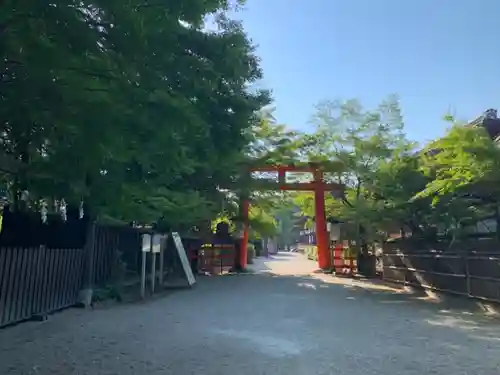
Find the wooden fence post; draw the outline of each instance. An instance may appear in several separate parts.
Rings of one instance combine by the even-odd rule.
[[[472,291],[471,290],[471,282],[469,264],[469,260],[467,250],[463,253],[463,257],[465,268],[465,273],[466,281],[467,295],[471,296]]]
[[[142,253],[141,270],[141,283],[140,294],[142,299],[145,299],[146,294],[147,260],[147,254],[152,251],[151,247],[152,243],[151,234],[147,233],[143,233],[141,236],[141,243],[142,241],[141,248]]]
[[[162,235],[161,239],[160,240],[160,244],[159,263],[159,284],[161,288],[163,286],[164,266],[164,255],[166,247],[166,241],[165,236]]]
[[[79,301],[82,306],[87,308],[91,306],[92,304],[94,277],[94,266],[95,250],[94,248],[95,244],[96,226],[95,222],[91,222],[87,232],[84,255],[85,257],[85,271],[83,277],[82,284],[82,288],[79,294]]]

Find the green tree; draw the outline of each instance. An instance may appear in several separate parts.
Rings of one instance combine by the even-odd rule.
[[[396,151],[390,159],[382,161],[378,166],[367,186],[368,192],[374,203],[371,218],[379,231],[394,231],[397,227],[404,231],[409,229],[413,232],[425,231],[433,222],[433,214],[430,199],[413,200],[414,196],[424,190],[429,179],[421,172],[421,161],[419,153],[413,149]]]
[[[334,216],[354,223],[358,229],[356,235],[357,243],[362,243],[367,237],[376,235],[379,229],[374,223],[380,215],[380,201],[370,190],[377,178],[377,171],[397,153],[407,150],[410,146],[403,133],[403,123],[397,97],[391,96],[374,110],[365,110],[358,101],[352,100],[320,103],[313,118],[313,123],[316,127],[315,133],[309,136],[308,147],[306,151],[309,159],[314,161],[337,160],[343,164],[344,169],[332,174],[327,174],[326,178],[345,185],[347,191],[338,201],[328,196],[326,205],[329,216]],[[300,206],[307,202],[307,211],[312,209],[311,198],[297,198],[296,203]]]
[[[246,151],[247,159],[246,163],[255,164],[265,164],[278,165],[294,163],[298,161],[300,149],[303,145],[304,137],[302,133],[292,130],[285,125],[277,123],[273,115],[273,108],[266,107],[259,111],[258,116],[259,121],[249,128],[247,134],[249,141],[248,147]]]
[[[436,217],[435,224],[439,223],[444,230],[453,230],[458,233],[464,224],[474,222],[483,217],[494,215],[498,218],[499,190],[500,175],[498,171],[500,166],[500,150],[497,144],[493,141],[484,128],[478,127],[463,126],[463,124],[455,123],[445,136],[430,144],[421,155],[422,170],[428,180],[426,186],[415,195],[414,201],[418,202],[423,199],[431,202]]]
[[[222,0],[168,2],[120,1],[76,2],[68,0],[56,3],[44,1],[4,2],[0,5],[0,18],[2,65],[0,108],[3,152],[22,162],[24,167],[8,182],[16,196],[24,189],[30,190],[32,209],[38,200],[64,199],[70,202],[85,200],[95,214],[130,221],[153,222],[160,218],[165,226],[188,226],[217,212],[221,197],[218,186],[231,179],[249,140],[245,133],[258,122],[256,112],[270,101],[268,93],[248,89],[249,85],[261,78],[257,57],[240,24],[228,17],[228,9],[241,3]],[[204,20],[212,15],[215,27],[210,30],[204,29]]]

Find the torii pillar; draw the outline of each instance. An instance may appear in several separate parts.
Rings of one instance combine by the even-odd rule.
[[[241,198],[240,206],[241,208],[241,216],[243,228],[243,233],[240,241],[240,256],[239,260],[240,266],[243,270],[247,267],[247,263],[248,257],[247,253],[249,234],[249,199],[247,195],[246,195]]]
[[[313,191],[315,199],[316,242],[318,253],[318,265],[320,269],[325,270],[331,267],[330,253],[325,211],[325,191],[334,190],[342,187],[337,184],[328,184],[323,181],[323,171],[316,167],[311,166],[304,168],[289,166],[275,166],[273,167],[254,168],[255,171],[278,171],[278,184],[268,187],[276,190],[309,191]],[[249,235],[249,225],[248,221],[249,213],[249,197],[247,192],[241,195],[240,213],[243,224],[243,233],[240,244],[240,264],[243,269],[247,266],[247,246]],[[300,171],[311,172],[314,178],[313,182],[307,183],[286,183],[284,174],[288,171]]]
[[[323,172],[318,169],[314,169],[314,182],[315,212],[316,234],[316,242],[318,253],[318,264],[319,268],[324,270],[330,268],[331,265],[330,260],[330,253],[326,220],[325,209],[325,186],[323,180]]]

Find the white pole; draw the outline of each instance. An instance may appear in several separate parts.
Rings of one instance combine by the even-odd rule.
[[[151,253],[151,292],[153,295],[155,287],[156,269],[156,254],[153,250],[153,240],[154,236],[152,233],[151,238],[151,247],[150,245]]]
[[[167,238],[166,240],[165,236],[162,236],[160,244],[159,263],[159,285],[162,286],[163,286],[163,281],[164,263],[164,254]]]
[[[141,298],[145,298],[146,275],[146,268],[147,256],[147,252],[143,251],[142,254],[141,276]]]

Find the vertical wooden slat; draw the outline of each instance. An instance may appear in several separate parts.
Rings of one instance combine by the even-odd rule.
[[[46,312],[48,302],[49,286],[51,270],[51,254],[50,249],[45,246],[42,247],[44,253],[42,274],[42,286],[40,292],[40,313]]]
[[[54,264],[52,282],[52,287],[51,304],[49,309],[50,313],[58,308],[57,304],[58,300],[58,292],[60,273],[60,264],[61,256],[60,249],[53,249],[54,257]]]
[[[23,304],[24,316],[28,319],[31,315],[32,306],[33,298],[33,285],[32,280],[35,268],[36,267],[35,262],[36,248],[29,248],[26,253],[28,262],[27,263],[26,271],[25,276],[25,298]]]
[[[103,248],[101,250],[102,257],[101,270],[101,277],[100,281],[101,285],[104,285],[107,281],[109,265],[109,257],[110,249],[112,246],[112,231],[105,231],[105,235],[104,238],[105,240]]]
[[[35,304],[36,292],[36,280],[38,268],[39,252],[38,248],[30,249],[31,253],[30,260],[30,273],[28,279],[28,286],[29,290],[28,301],[26,308],[26,314],[30,317],[33,313]]]
[[[52,265],[51,258],[51,249],[44,246],[43,248],[44,254],[44,267],[42,270],[42,287],[40,291],[40,313],[43,314],[47,309],[48,303],[48,299],[50,284],[49,286]]]
[[[72,289],[71,280],[72,276],[70,266],[72,258],[76,256],[76,249],[65,249],[65,255],[63,265],[64,279],[61,291],[61,304],[65,307],[69,306],[73,303],[69,297],[71,287]]]
[[[97,226],[96,229],[96,237],[94,249],[94,258],[95,260],[93,265],[94,269],[94,277],[93,284],[95,285],[100,283],[100,272],[102,260],[102,254],[101,250],[103,246],[103,232],[101,227]]]
[[[105,260],[104,253],[107,244],[106,241],[107,240],[105,231],[101,228],[99,236],[98,247],[96,248],[97,254],[97,258],[98,260],[96,266],[97,266],[97,270],[96,274],[97,278],[96,280],[96,284],[101,284],[102,282],[104,266]]]
[[[29,316],[26,310],[27,302],[29,295],[29,288],[28,277],[31,259],[30,258],[30,250],[32,249],[26,248],[21,249],[22,253],[22,262],[21,271],[19,277],[19,282],[18,307],[19,315],[18,319],[25,319]]]
[[[46,261],[47,259],[46,266],[46,277],[45,288],[43,296],[43,306],[42,310],[44,313],[49,312],[52,304],[53,289],[54,267],[54,249],[50,248],[46,248]]]
[[[9,279],[9,284],[8,289],[9,287],[8,299],[9,303],[8,310],[9,315],[8,316],[8,322],[15,321],[16,316],[17,300],[18,289],[17,286],[17,280],[19,272],[20,263],[21,263],[20,256],[21,258],[20,249],[16,247],[13,251],[13,261],[11,267],[12,267]]]
[[[49,280],[50,268],[50,256],[49,249],[45,246],[41,246],[39,248],[43,255],[41,264],[40,265],[40,279],[39,298],[38,313],[41,314],[45,311],[47,302],[48,284]]]
[[[71,272],[72,276],[71,281],[71,285],[70,298],[76,302],[76,298],[78,294],[79,290],[85,287],[85,276],[87,275],[84,266],[88,256],[88,253],[83,249],[78,249],[75,253],[71,263]]]
[[[59,269],[60,253],[60,249],[58,248],[56,249],[52,249],[54,254],[54,267],[53,269],[52,288],[51,304],[49,310],[50,311],[54,311],[57,307],[58,292],[59,276]]]
[[[116,229],[113,239],[113,245],[111,255],[111,260],[109,270],[109,275],[108,279],[112,282],[116,281],[111,279],[115,276],[117,275],[113,275],[113,269],[117,269],[115,268],[119,266],[119,263],[121,260],[122,255],[120,247],[120,232]]]
[[[68,285],[69,275],[67,268],[67,260],[71,253],[72,249],[60,249],[61,253],[60,268],[60,277],[58,291],[58,298],[57,302],[59,310],[60,309],[68,306],[67,305],[65,300],[65,296],[67,289]]]
[[[103,267],[102,272],[102,276],[101,283],[104,284],[109,280],[109,271],[111,262],[110,259],[110,255],[112,251],[113,243],[113,232],[109,231],[106,236],[106,242],[105,246],[103,250],[104,260],[102,266]]]
[[[62,268],[62,263],[64,259],[64,250],[59,248],[55,250],[56,254],[55,266],[54,279],[54,294],[52,310],[56,310],[61,308],[61,294],[62,284],[64,281],[64,274]]]
[[[93,261],[92,261],[90,266],[92,270],[91,273],[91,284],[94,285],[97,279],[98,257],[98,252],[97,250],[99,246],[100,237],[99,232],[99,226],[95,225],[94,230],[94,235],[93,244],[89,245],[91,246],[92,256],[91,256]]]
[[[11,263],[11,253],[9,248],[0,248],[0,302],[0,327],[6,321],[7,309],[6,310],[7,295],[8,289],[7,289]]]
[[[71,297],[71,290],[73,289],[72,280],[74,276],[71,267],[71,263],[74,258],[76,258],[78,250],[76,249],[65,249],[64,273],[65,275],[63,284],[62,297],[62,303],[65,307],[75,304]]]
[[[27,265],[25,273],[25,291],[23,305],[23,314],[26,318],[31,316],[32,305],[33,301],[33,289],[32,280],[34,272],[35,266],[36,255],[35,248],[30,248],[27,252]]]
[[[8,315],[7,316],[7,323],[15,322],[15,310],[16,306],[15,305],[16,301],[15,300],[17,295],[16,282],[16,278],[19,271],[19,248],[12,248],[12,257],[11,270],[8,283],[7,306]]]
[[[466,284],[466,289],[467,295],[471,296],[471,281],[468,255],[466,251],[463,255],[463,259],[465,272]]]
[[[102,234],[103,234],[100,243],[99,249],[99,254],[98,273],[99,277],[97,283],[102,285],[103,284],[105,268],[106,266],[106,250],[108,246],[108,238],[107,234],[103,229]]]
[[[85,278],[83,273],[84,269],[84,266],[87,255],[86,251],[83,249],[79,249],[79,255],[77,258],[75,264],[74,262],[75,277],[73,281],[74,289],[74,295],[75,301],[79,290],[83,287],[85,282]]]
[[[71,249],[63,249],[64,255],[62,267],[63,271],[63,277],[60,294],[60,305],[64,307],[69,306],[71,302],[69,296],[69,292],[72,286],[70,282],[71,278],[71,274],[70,263],[73,256],[75,250]]]
[[[46,249],[44,246],[40,246],[36,249],[38,256],[37,254],[36,273],[35,277],[34,298],[33,309],[32,314],[39,314],[42,312],[43,304],[43,297],[46,279],[45,280],[46,272]]]

